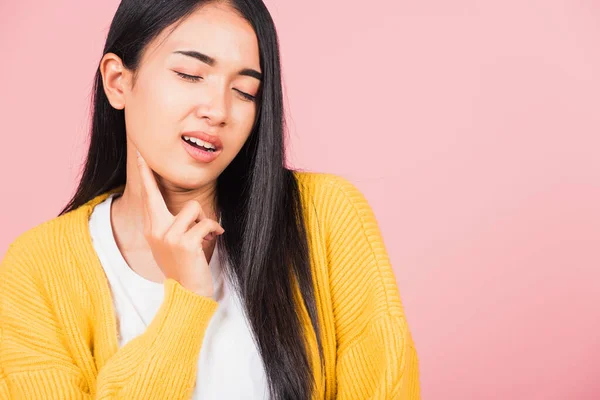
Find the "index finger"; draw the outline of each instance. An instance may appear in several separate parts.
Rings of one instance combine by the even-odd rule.
[[[151,218],[159,218],[172,215],[169,211],[164,200],[152,171],[138,151],[137,156],[137,163],[140,173],[142,190],[144,197],[146,197],[145,201]]]

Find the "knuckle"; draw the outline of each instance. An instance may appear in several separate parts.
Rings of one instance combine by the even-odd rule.
[[[189,240],[182,243],[182,247],[185,251],[190,252],[195,252],[198,248],[198,244],[193,242]]]
[[[179,239],[176,234],[170,233],[168,233],[164,235],[163,240],[165,243],[171,246],[174,246],[179,244]]]
[[[200,223],[202,227],[202,230],[210,230],[214,223],[215,223],[214,221],[207,218],[205,219],[203,219]]]
[[[150,237],[152,237],[154,239],[161,239],[164,235],[161,229],[155,228],[151,228],[150,231]]]

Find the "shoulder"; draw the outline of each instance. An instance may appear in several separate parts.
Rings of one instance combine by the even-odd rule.
[[[43,222],[19,235],[10,245],[6,253],[0,262],[0,309],[8,303],[24,305],[26,301],[55,308],[66,307],[86,310],[91,303],[91,288],[95,287],[93,283],[97,277],[93,272],[90,247],[91,243],[87,221],[91,208],[86,204],[70,212]]]
[[[18,235],[10,244],[0,266],[0,271],[5,268],[6,260],[25,262],[30,261],[39,261],[39,257],[51,257],[66,253],[69,248],[81,247],[85,242],[89,218],[95,206],[103,201],[112,193],[119,188],[100,194],[77,208],[66,213],[43,222]]]
[[[59,216],[43,222],[33,227],[18,235],[10,244],[0,264],[0,275],[3,278],[16,274],[22,275],[23,274],[31,275],[42,269],[46,263],[45,261],[54,258],[55,254],[68,245],[69,238],[65,233],[69,232],[71,223],[73,219],[73,213]]]
[[[37,251],[46,251],[59,245],[62,241],[63,237],[62,233],[68,230],[69,220],[72,220],[73,212],[71,213],[62,215],[45,221],[35,226],[28,229],[16,237],[9,245],[7,255],[31,253]]]
[[[318,200],[325,200],[336,203],[338,202],[347,203],[362,203],[367,201],[364,195],[357,186],[348,179],[342,176],[331,173],[316,172],[298,171],[294,171],[297,180],[300,188],[300,192],[304,195],[308,195],[312,198]]]
[[[382,310],[394,315],[400,315],[401,305],[396,281],[382,233],[372,207],[357,186],[345,178],[331,174],[300,173],[299,180],[303,182],[305,192],[313,194],[313,208],[307,208],[309,219],[309,235],[317,231],[326,250],[327,262],[327,271],[329,275],[329,289],[334,308],[340,308],[336,317],[350,321],[358,314],[372,317]],[[363,299],[354,307],[340,306],[344,304],[354,304],[355,299]]]
[[[376,222],[373,211],[368,201],[362,191],[352,182],[349,179],[342,176],[330,173],[295,171],[294,173],[298,182],[305,206],[315,209],[320,215],[326,218],[329,226],[333,226],[337,225],[341,222],[347,223],[353,221],[362,225]]]
[[[355,185],[346,178],[336,174],[323,172],[319,172],[296,170],[293,172],[300,185],[306,190],[323,189],[330,189],[334,188],[339,189],[346,189],[351,187],[355,188]]]
[[[64,214],[42,222],[20,234],[11,242],[5,254],[0,261],[0,280],[5,279],[43,279],[50,274],[60,274],[59,268],[66,268],[72,264],[70,258],[72,250],[83,243],[84,237],[90,210],[89,204],[85,204],[76,209]]]

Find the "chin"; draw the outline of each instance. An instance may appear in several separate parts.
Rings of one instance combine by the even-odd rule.
[[[164,186],[172,189],[187,190],[194,190],[210,184],[217,180],[218,175],[212,173],[205,169],[193,168],[180,169],[177,171],[167,171],[164,176],[161,176],[161,182]]]

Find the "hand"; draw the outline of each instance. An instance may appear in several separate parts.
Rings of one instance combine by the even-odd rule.
[[[141,177],[142,195],[142,201],[144,209],[144,235],[151,249],[154,259],[166,277],[176,280],[185,288],[203,296],[209,297],[213,296],[213,289],[212,276],[202,246],[203,240],[210,240],[224,232],[218,222],[206,217],[199,202],[193,200],[186,203],[176,217],[168,210],[152,171],[146,163],[142,156],[138,153],[138,168]]]

